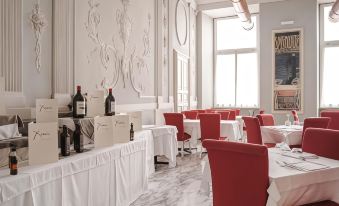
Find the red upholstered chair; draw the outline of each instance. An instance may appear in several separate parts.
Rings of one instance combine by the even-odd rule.
[[[323,201],[321,202],[313,203],[302,205],[303,206],[338,206],[339,204],[336,203],[331,201]]]
[[[328,129],[339,130],[339,111],[325,111],[321,112],[321,117],[330,117],[331,119],[331,120],[328,126]]]
[[[249,117],[242,117],[243,120],[246,127],[247,137],[247,142],[249,143],[262,145],[262,138],[261,134],[260,125],[258,118],[254,117],[251,117],[247,116]]]
[[[261,126],[274,126],[275,124],[274,118],[272,114],[258,114],[257,117],[259,120]]]
[[[300,121],[296,110],[292,110],[291,112],[294,120],[294,122],[299,122]]]
[[[266,112],[263,110],[259,110],[259,114],[264,114]]]
[[[229,115],[229,120],[236,120],[236,111],[234,110],[229,110],[230,114]]]
[[[327,129],[330,121],[331,119],[327,117],[322,117],[318,118],[306,118],[304,121],[302,137],[304,137],[305,132],[307,128],[318,128]]]
[[[180,113],[184,114],[184,117],[187,119],[197,119],[198,113],[197,111],[184,111]]]
[[[177,136],[177,141],[183,141],[181,153],[182,157],[184,155],[185,147],[185,142],[189,142],[189,146],[190,148],[190,143],[189,141],[191,137],[190,135],[184,132],[183,114],[179,113],[164,113],[164,116],[166,125],[169,125],[176,126],[178,131]],[[191,151],[191,148],[190,149]]]
[[[199,119],[199,114],[202,114],[206,112],[205,110],[197,109],[195,110],[191,110],[189,111],[194,111],[198,112],[198,114],[197,119]]]
[[[221,116],[221,120],[228,120],[229,118],[229,116],[230,112],[228,111],[227,111],[220,110],[215,113],[219,113]]]
[[[236,116],[240,116],[240,109],[235,109],[235,114]]]
[[[211,172],[213,196],[213,206],[262,206],[266,205],[268,195],[267,194],[267,189],[269,185],[269,179],[268,174],[269,170],[268,163],[268,152],[266,146],[213,140],[205,140],[202,145],[207,149]]]
[[[262,145],[263,144],[262,140],[260,124],[258,118],[254,117],[242,117],[243,120],[246,127],[247,138],[247,142],[249,143]],[[275,147],[275,144],[267,143],[264,145],[267,147]]]
[[[220,127],[221,115],[216,113],[215,114],[207,113],[205,114],[201,114],[199,115],[200,121],[201,137],[201,141],[205,140],[206,139],[215,139],[219,140],[220,138]]]
[[[213,109],[205,109],[205,113],[216,113],[217,110]]]
[[[339,160],[339,131],[335,130],[324,129],[316,128],[308,128],[305,132],[304,138],[302,144],[302,151],[318,155],[324,157],[332,159]]]

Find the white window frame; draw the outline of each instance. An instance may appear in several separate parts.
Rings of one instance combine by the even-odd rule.
[[[331,6],[334,4],[332,3],[328,3],[324,4],[320,4],[319,7],[319,53],[320,57],[319,78],[319,101],[320,109],[322,109],[337,108],[339,105],[339,101],[337,105],[329,106],[324,106],[320,103],[322,103],[322,80],[324,65],[324,52],[325,48],[334,47],[339,47],[339,40],[329,41],[325,41],[324,38],[324,7]]]
[[[234,108],[255,109],[259,109],[260,107],[260,51],[259,47],[260,48],[259,25],[260,20],[259,19],[259,14],[256,13],[251,15],[256,17],[256,34],[257,32],[256,40],[257,38],[256,46],[255,48],[251,48],[231,49],[217,50],[217,21],[225,19],[234,19],[239,17],[237,16],[232,16],[217,18],[214,19],[214,61],[213,59],[214,63],[213,80],[214,84],[213,91],[213,104],[215,108]],[[258,105],[255,107],[241,107],[237,106],[237,96],[236,98],[237,92],[237,56],[238,54],[247,53],[252,53],[254,52],[258,53],[257,54],[258,78]],[[218,54],[219,55],[226,55],[228,54],[235,54],[235,105],[231,106],[228,105],[224,106],[220,106],[216,104],[216,68],[217,64],[216,63]]]

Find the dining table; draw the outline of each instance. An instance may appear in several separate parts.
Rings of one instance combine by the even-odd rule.
[[[275,144],[284,142],[289,145],[301,145],[302,140],[302,136],[303,126],[299,125],[294,125],[288,126],[282,125],[279,125],[275,126],[261,126],[261,132],[263,143],[273,143]]]
[[[220,125],[220,133],[221,137],[227,137],[227,140],[232,141],[237,141],[241,138],[240,127],[239,122],[235,120],[236,121],[228,120],[221,120]],[[196,146],[198,141],[201,137],[200,120],[198,119],[195,120],[191,119],[185,119],[184,122],[184,132],[192,136],[190,141],[191,145],[195,147]]]
[[[290,151],[284,151],[279,148],[268,148],[269,164],[269,185],[267,189],[268,195],[267,206],[301,205],[318,202],[325,200],[330,200],[339,203],[339,161],[322,157],[307,153],[294,153]],[[212,181],[208,156],[203,158],[203,172],[200,190],[203,194],[210,195],[210,190]]]

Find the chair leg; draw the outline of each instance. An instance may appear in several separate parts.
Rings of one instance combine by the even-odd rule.
[[[185,141],[182,141],[182,144],[181,157],[185,156],[184,155],[184,147]]]
[[[189,150],[191,154],[192,152],[190,141],[188,142],[189,144]]]

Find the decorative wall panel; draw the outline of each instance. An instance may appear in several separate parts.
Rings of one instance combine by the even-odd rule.
[[[10,92],[22,92],[22,58],[21,54],[22,48],[22,42],[21,38],[22,30],[22,16],[21,12],[22,4],[22,0],[1,0],[0,3],[0,61],[0,76],[3,76],[5,79],[5,91]]]

